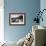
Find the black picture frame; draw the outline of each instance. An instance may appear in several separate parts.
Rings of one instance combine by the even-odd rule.
[[[26,18],[25,13],[9,13],[9,24],[12,25],[25,25],[26,23]]]

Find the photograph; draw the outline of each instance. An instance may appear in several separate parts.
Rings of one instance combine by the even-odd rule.
[[[10,13],[9,16],[9,23],[12,25],[24,25],[25,23],[25,14],[23,13]]]

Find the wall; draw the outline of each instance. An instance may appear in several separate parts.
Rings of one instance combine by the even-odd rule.
[[[46,27],[46,19],[45,21],[46,17],[46,10],[43,12],[42,18],[43,16],[43,23],[41,20],[40,25],[41,25]],[[46,4],[46,0],[41,0],[40,3],[40,7],[41,11],[44,9],[46,9]]]
[[[36,15],[36,11],[37,13],[40,9],[40,0],[4,0],[4,32],[5,40],[10,41],[17,41],[21,38],[25,36],[30,30],[31,32],[32,26],[32,24],[34,17],[38,16]],[[9,23],[9,13],[11,13],[12,12],[20,12],[21,14],[21,12],[26,14],[26,25],[22,26],[10,26]]]
[[[0,0],[0,42],[3,42],[4,40],[4,4],[3,0]],[[0,44],[0,46],[1,46],[1,45]]]

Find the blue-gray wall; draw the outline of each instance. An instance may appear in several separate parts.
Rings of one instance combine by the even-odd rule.
[[[31,31],[34,17],[36,17],[36,12],[38,12],[40,8],[40,0],[4,0],[4,30],[5,34],[4,32],[5,38],[5,40],[10,41],[17,41],[21,38],[25,36],[29,31]],[[11,13],[12,12],[16,12],[14,13],[18,12],[22,13],[20,12],[25,13],[26,13],[26,25],[22,26],[10,26],[9,23],[9,13]]]

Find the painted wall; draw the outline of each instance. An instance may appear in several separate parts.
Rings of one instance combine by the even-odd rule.
[[[44,20],[43,19],[43,23],[41,20],[40,25],[45,26],[46,26],[46,10],[44,11],[42,16]],[[46,9],[46,0],[41,0],[40,3],[40,7],[41,11],[44,9]]]
[[[4,40],[4,4],[3,0],[0,0],[0,42],[3,42]]]
[[[37,13],[40,9],[40,0],[4,0],[4,30],[5,40],[10,41],[17,41],[21,38],[25,36],[30,30],[31,32],[32,26],[32,25],[34,17],[38,16],[36,15],[36,11]],[[22,26],[10,26],[9,23],[9,13],[11,13],[12,12],[16,12],[14,13],[18,12],[21,13],[21,12],[26,14],[26,25]]]

